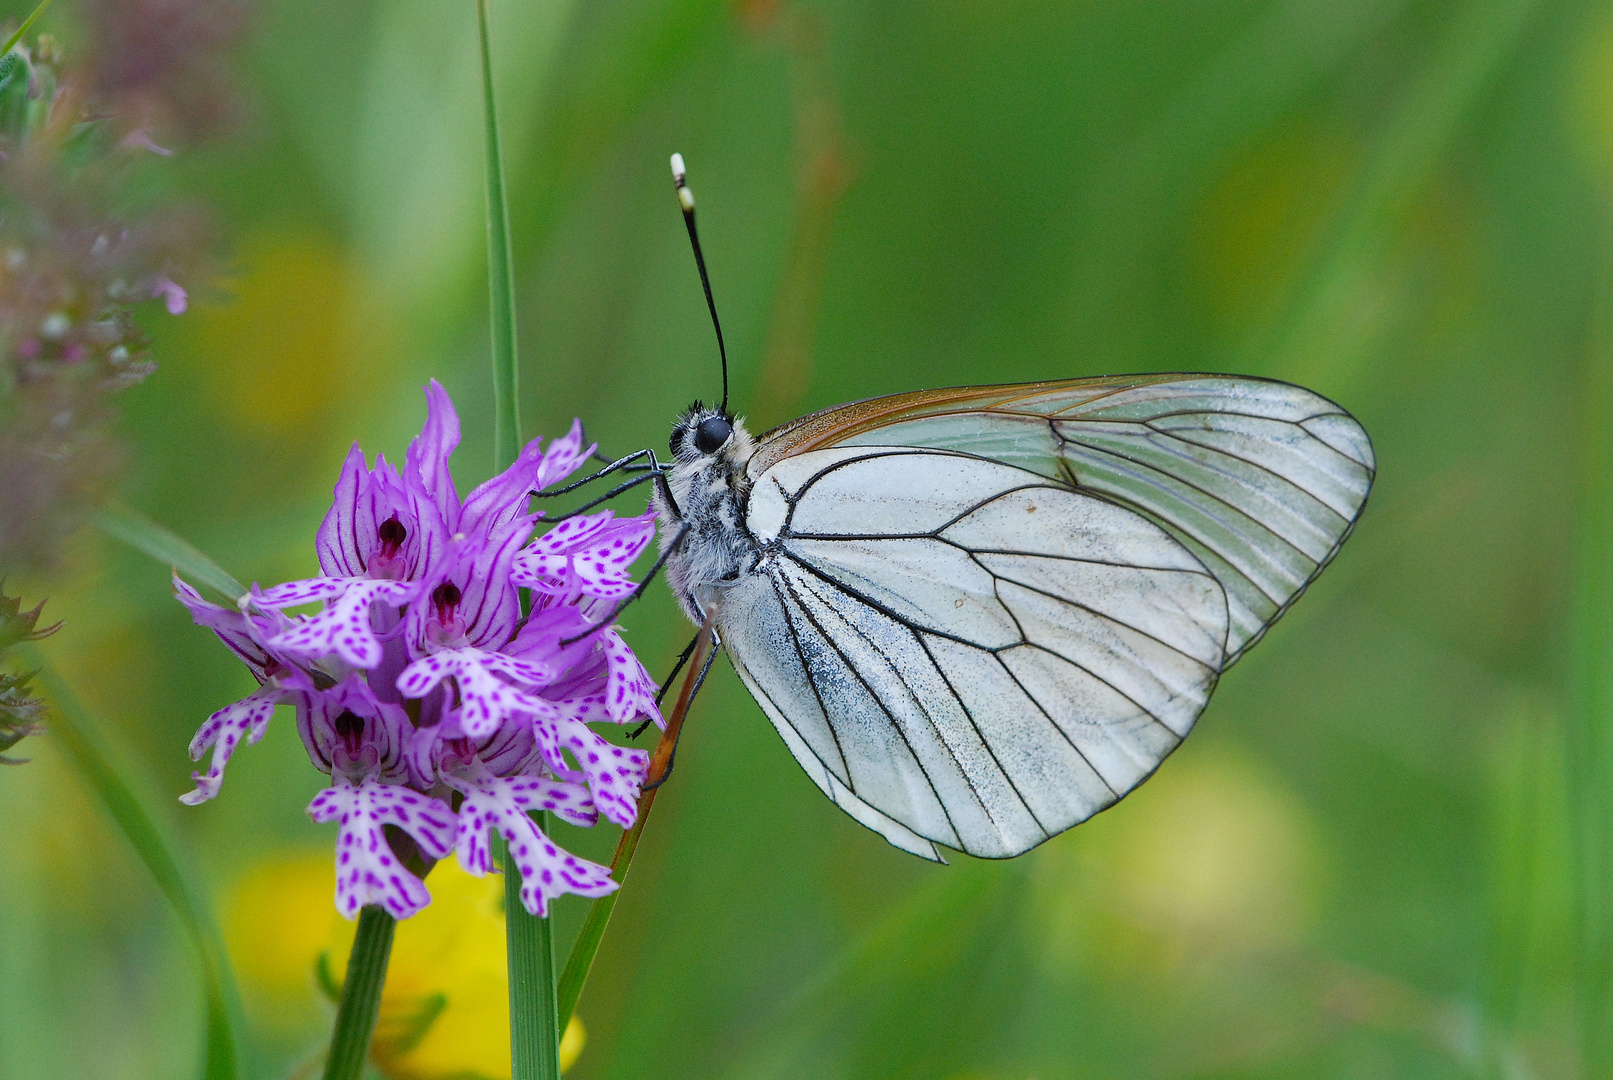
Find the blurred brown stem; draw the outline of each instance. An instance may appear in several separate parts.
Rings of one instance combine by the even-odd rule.
[[[635,823],[620,838],[611,866],[612,876],[619,886],[617,890],[594,901],[560,978],[557,995],[559,1031],[566,1030],[600,945],[660,786],[670,772],[680,732],[692,701],[699,674],[711,649],[713,614],[700,629],[679,694],[649,763],[645,782],[638,799]]]

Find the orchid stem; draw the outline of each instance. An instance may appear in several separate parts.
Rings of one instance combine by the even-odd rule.
[[[379,1014],[381,997],[397,921],[381,907],[370,905],[361,909],[354,942],[351,950],[324,1074],[324,1080],[360,1080]]]
[[[228,957],[210,913],[210,904],[196,880],[196,874],[160,817],[152,812],[149,802],[126,778],[128,771],[118,768],[116,755],[108,746],[94,718],[33,645],[21,645],[24,659],[37,670],[39,684],[53,707],[49,730],[54,742],[95,792],[170,904],[193,942],[200,961],[206,1020],[203,1075],[206,1080],[235,1080],[241,1074],[240,1017],[239,1000]]]

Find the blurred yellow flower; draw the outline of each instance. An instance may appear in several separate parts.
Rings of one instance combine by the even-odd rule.
[[[1252,954],[1282,948],[1301,938],[1314,920],[1323,874],[1314,828],[1304,806],[1254,761],[1222,751],[1173,758],[1156,778],[1115,809],[1087,824],[1071,841],[1049,844],[1036,856],[1035,873],[1047,934],[1046,958],[1052,969],[1074,971],[1094,962],[1109,971],[1130,970],[1175,978],[1181,964],[1227,953]]]
[[[245,271],[233,282],[233,302],[200,308],[195,318],[199,349],[211,360],[200,372],[217,406],[237,425],[258,434],[277,438],[307,434],[325,420],[331,402],[344,390],[350,364],[344,330],[349,290],[345,269],[333,239],[315,234],[255,238],[247,243],[241,260]]]
[[[450,859],[438,864],[426,880],[434,900],[425,910],[398,925],[371,1055],[377,1067],[392,1080],[507,1080],[511,1075],[502,886],[500,877],[474,878]],[[323,955],[333,984],[340,985],[355,927],[334,909],[334,868],[329,854],[283,856],[259,864],[241,877],[226,906],[226,935],[240,979],[257,1015],[282,1028],[303,1020],[317,996],[317,971]],[[561,1044],[561,1068],[568,1069],[582,1051],[586,1032],[574,1016]]]

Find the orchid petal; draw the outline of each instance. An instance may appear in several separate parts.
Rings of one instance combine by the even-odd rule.
[[[420,435],[410,442],[405,458],[405,479],[419,483],[451,531],[457,531],[460,503],[448,466],[449,457],[460,441],[460,427],[457,414],[447,393],[436,379],[432,379],[425,391],[427,399],[427,419]]]
[[[368,471],[365,455],[356,441],[350,448],[335,486],[332,506],[322,522],[316,536],[316,549],[321,568],[327,575],[353,577],[363,573],[364,567],[358,544],[360,505],[365,492]]]
[[[604,651],[608,670],[606,691],[608,715],[616,723],[627,723],[641,715],[653,719],[658,727],[665,727],[655,700],[657,686],[639,660],[622,638],[618,629],[612,626],[599,634]]]
[[[276,612],[273,616],[250,616],[233,607],[224,607],[205,600],[198,591],[176,575],[172,579],[177,599],[187,608],[196,624],[213,630],[220,640],[249,667],[261,683],[281,664],[269,652],[266,641],[286,620]]]
[[[572,474],[598,446],[592,444],[585,450],[582,445],[583,431],[580,419],[575,419],[567,434],[551,442],[541,470],[535,482],[536,489],[540,490]]]
[[[595,805],[607,818],[625,829],[631,827],[637,817],[637,800],[647,773],[650,757],[647,751],[616,746],[577,720],[562,719],[558,725],[563,746],[572,754],[584,774]]]
[[[535,666],[472,647],[434,653],[413,663],[401,673],[397,681],[398,688],[406,697],[418,698],[445,679],[453,676],[458,686],[461,704],[457,714],[466,737],[481,738],[490,735],[504,720],[519,716],[556,715],[555,707],[550,703],[526,693],[498,678],[493,672],[500,667],[516,667],[524,671],[547,675]]]
[[[334,654],[355,667],[374,668],[382,662],[383,650],[371,624],[371,605],[382,601],[400,605],[410,600],[418,588],[414,584],[383,580],[347,579],[340,581],[343,590],[338,598],[319,613],[297,621],[292,627],[271,640],[271,646],[289,653],[315,659]],[[309,584],[294,582],[288,585]]]
[[[548,808],[572,811],[580,804],[581,788],[530,777],[493,777],[489,775],[455,784],[463,793],[456,844],[459,861],[466,871],[480,877],[493,869],[486,829],[496,827],[506,842],[512,860],[522,875],[521,900],[527,911],[536,916],[546,916],[549,900],[568,893],[590,897],[604,896],[618,888],[607,867],[568,854],[553,843],[529,816],[529,811]]]
[[[280,609],[326,600],[341,596],[348,588],[351,578],[335,577],[321,577],[291,581],[263,590],[253,590],[252,599],[257,607]]]
[[[226,765],[243,737],[249,745],[257,742],[262,736],[277,704],[282,700],[284,693],[279,686],[270,683],[247,697],[213,713],[197,732],[189,747],[191,759],[197,761],[210,746],[213,750],[207,772],[191,774],[197,788],[179,798],[186,805],[197,805],[215,797],[220,789]]]
[[[419,879],[402,865],[387,843],[383,827],[390,824],[411,835],[427,858],[440,859],[450,851],[456,823],[454,812],[443,802],[403,787],[367,781],[357,787],[341,779],[334,786],[318,794],[307,809],[312,819],[321,823],[340,818],[337,852],[336,906],[346,917],[353,918],[364,905],[379,904],[397,919],[406,918],[430,903],[430,895]]]

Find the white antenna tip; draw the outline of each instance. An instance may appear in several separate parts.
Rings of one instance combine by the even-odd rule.
[[[675,153],[671,155],[671,168],[675,182],[680,186],[685,182],[686,174],[685,163],[681,153]]]

